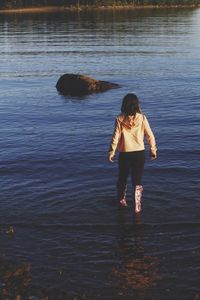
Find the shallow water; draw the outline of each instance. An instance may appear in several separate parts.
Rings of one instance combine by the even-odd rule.
[[[147,9],[134,11],[98,12],[70,14],[0,15],[0,52],[1,80],[0,113],[1,119],[0,142],[0,202],[1,206],[0,215],[0,282],[2,297],[8,293],[13,300],[19,293],[25,300],[33,296],[38,299],[90,299],[199,299],[199,203],[199,159],[200,151],[199,128],[200,116],[199,112],[200,26],[200,9],[195,9]],[[132,191],[129,183],[128,195],[129,209],[121,211],[116,203],[115,185],[117,174],[117,156],[114,164],[107,163],[107,154],[115,117],[119,113],[122,97],[128,92],[134,92],[140,97],[142,109],[148,118],[156,137],[159,151],[157,160],[152,162],[148,157],[148,144],[144,180],[143,214],[136,219],[132,212]],[[94,94],[82,99],[60,96],[54,87],[60,75],[71,72],[87,74],[96,78],[119,83],[123,87],[100,94]]]

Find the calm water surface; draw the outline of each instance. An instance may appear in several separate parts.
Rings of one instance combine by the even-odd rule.
[[[71,14],[0,15],[0,117],[1,121],[0,140],[0,279],[1,299],[16,299],[16,295],[21,295],[21,299],[50,299],[54,300],[83,299],[153,299],[199,299],[199,231],[200,205],[199,201],[200,187],[199,171],[200,141],[199,137],[200,105],[199,71],[200,67],[200,9],[162,10],[146,10]],[[121,211],[116,203],[115,185],[117,174],[117,161],[113,164],[107,163],[107,153],[112,133],[115,116],[119,113],[122,97],[128,92],[135,92],[140,98],[143,111],[147,116],[155,133],[159,150],[157,160],[152,162],[148,159],[148,145],[144,182],[143,214],[138,219],[133,216],[132,193],[130,183],[128,193],[129,209]],[[60,75],[71,72],[87,74],[100,79],[112,81],[121,84],[122,88],[104,93],[91,95],[82,99],[61,96],[56,92],[55,85]]]

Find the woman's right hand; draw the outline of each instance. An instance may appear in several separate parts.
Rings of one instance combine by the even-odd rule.
[[[152,152],[151,150],[150,155],[151,160],[155,160],[157,157],[157,153],[156,152]]]

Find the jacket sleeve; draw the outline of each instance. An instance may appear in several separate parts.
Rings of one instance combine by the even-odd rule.
[[[121,134],[121,128],[120,123],[118,119],[119,118],[116,118],[114,131],[113,134],[109,150],[109,154],[113,156],[114,156],[116,150]]]
[[[143,119],[144,127],[144,132],[149,145],[150,145],[150,149],[153,154],[156,154],[157,149],[156,144],[155,138],[150,126],[148,121],[145,115],[144,117],[144,121]]]

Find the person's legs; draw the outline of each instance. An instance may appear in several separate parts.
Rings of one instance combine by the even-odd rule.
[[[131,162],[131,172],[132,182],[134,189],[134,196],[135,208],[135,212],[137,213],[141,211],[141,202],[143,189],[142,184],[142,177],[144,169],[145,157],[145,151],[138,151],[133,154]]]
[[[122,205],[123,206],[127,206],[126,201],[126,194],[127,184],[127,180],[129,173],[130,166],[130,162],[128,158],[127,153],[120,153],[119,156],[119,162],[118,160],[119,168],[118,179],[117,183],[117,187],[118,199]]]
[[[142,185],[142,178],[144,169],[145,159],[145,151],[135,151],[137,152],[132,152],[131,161],[131,171],[132,185],[134,186],[138,185]]]

